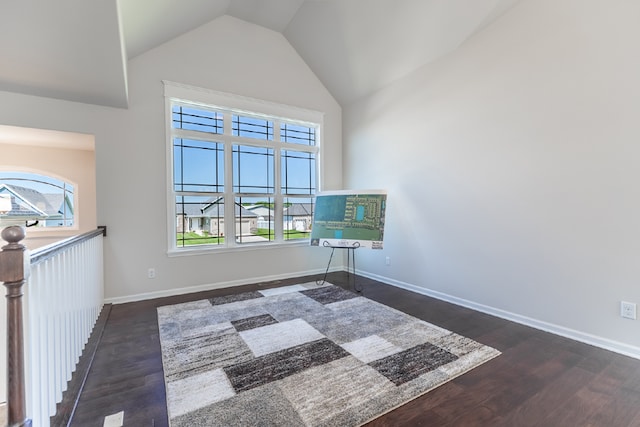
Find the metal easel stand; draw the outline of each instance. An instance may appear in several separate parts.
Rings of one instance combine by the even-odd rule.
[[[325,271],[324,276],[322,280],[317,280],[316,283],[318,285],[323,285],[326,281],[327,276],[331,263],[335,250],[336,249],[346,249],[348,253],[347,254],[347,270],[349,286],[353,288],[355,292],[360,293],[363,291],[363,288],[358,288],[356,285],[356,278],[355,255],[355,249],[359,248],[360,244],[357,242],[350,246],[332,246],[326,242],[322,242],[324,247],[328,247],[332,249],[327,267]]]

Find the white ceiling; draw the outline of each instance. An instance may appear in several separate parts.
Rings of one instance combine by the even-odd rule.
[[[453,50],[520,0],[97,0],[3,0],[0,4],[0,90],[29,94],[116,107],[127,107],[126,61],[199,26],[226,14],[280,32],[298,52],[340,104],[345,105],[382,87]]]

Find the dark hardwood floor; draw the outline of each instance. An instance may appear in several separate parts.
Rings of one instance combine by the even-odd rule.
[[[403,290],[358,276],[358,286],[363,286],[365,296],[452,331],[498,349],[502,355],[371,422],[369,427],[392,426],[604,426],[609,427],[640,426],[640,361],[451,304]],[[71,425],[84,427],[103,426],[105,416],[124,411],[124,426],[168,426],[165,402],[165,392],[155,307],[214,296],[311,281],[320,277],[305,277],[118,305],[113,305]],[[327,281],[348,288],[347,273],[330,273]]]

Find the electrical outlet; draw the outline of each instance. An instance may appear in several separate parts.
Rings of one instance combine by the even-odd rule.
[[[387,256],[385,260],[385,264],[386,266],[390,266],[391,261],[389,256]]]
[[[635,303],[621,301],[620,306],[620,313],[621,317],[636,320],[637,316],[637,308]]]
[[[149,268],[148,271],[148,278],[150,279],[154,279],[156,276],[156,272],[155,268]]]

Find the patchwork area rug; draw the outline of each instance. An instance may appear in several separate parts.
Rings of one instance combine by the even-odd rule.
[[[158,307],[158,316],[170,426],[359,426],[385,413],[501,354],[496,350],[330,284],[307,283],[162,307]]]

